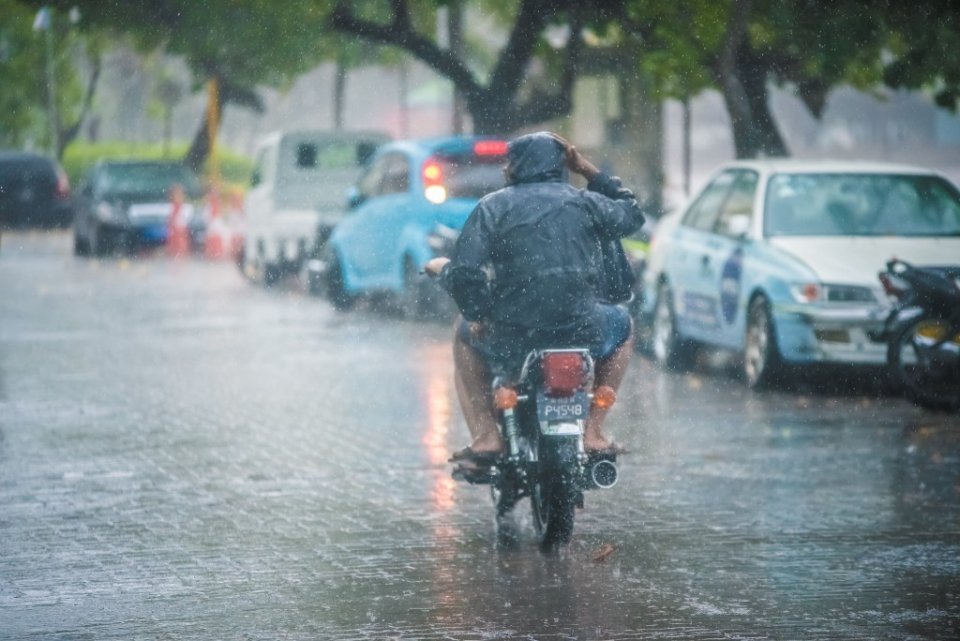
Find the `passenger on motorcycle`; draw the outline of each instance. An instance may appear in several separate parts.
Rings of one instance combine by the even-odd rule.
[[[641,227],[645,219],[632,192],[622,187],[620,180],[602,173],[569,142],[552,133],[542,132],[521,136],[508,143],[506,187],[484,197],[470,215],[456,243],[453,258],[437,257],[426,263],[425,272],[439,277],[461,312],[454,338],[455,381],[459,401],[472,437],[471,444],[453,455],[450,461],[467,461],[481,465],[491,463],[504,449],[490,390],[491,374],[517,371],[529,350],[550,347],[587,346],[595,360],[595,387],[619,388],[633,351],[632,321],[626,309],[600,301],[601,241],[625,237]],[[624,450],[604,433],[602,426],[607,410],[597,407],[591,410],[584,433],[585,451],[618,453]],[[588,179],[587,189],[578,189],[567,182],[567,169]]]

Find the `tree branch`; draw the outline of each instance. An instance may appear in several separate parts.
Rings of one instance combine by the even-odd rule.
[[[579,69],[580,55],[583,45],[581,35],[584,24],[583,13],[577,5],[571,11],[571,37],[564,52],[564,65],[560,80],[559,90],[555,95],[540,91],[536,92],[523,104],[516,105],[506,116],[504,121],[507,129],[515,129],[526,125],[545,121],[566,115],[570,112],[574,85]]]
[[[388,24],[380,24],[359,18],[353,14],[347,2],[338,2],[330,16],[329,23],[334,30],[364,38],[380,44],[404,49],[454,83],[467,99],[482,93],[482,89],[467,66],[451,52],[438,47],[432,42],[415,31],[411,24],[408,6],[406,0],[392,0],[391,4],[393,12],[392,21]]]
[[[489,87],[494,95],[512,95],[524,74],[536,44],[549,16],[552,3],[544,0],[523,0],[514,23],[514,28],[491,76]]]

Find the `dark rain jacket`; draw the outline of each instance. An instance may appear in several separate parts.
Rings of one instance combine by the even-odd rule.
[[[451,294],[466,320],[492,323],[503,328],[547,330],[571,326],[593,314],[600,275],[601,241],[621,238],[639,229],[645,221],[634,195],[622,186],[619,179],[601,173],[582,190],[568,184],[564,150],[558,141],[545,132],[521,136],[508,145],[509,186],[483,197],[469,217],[459,237],[452,258],[441,273],[441,284]]]

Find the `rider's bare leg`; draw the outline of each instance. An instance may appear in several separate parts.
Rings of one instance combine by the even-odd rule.
[[[500,452],[503,448],[503,442],[496,419],[486,365],[480,353],[466,343],[457,334],[454,344],[455,383],[459,401],[472,438],[470,449],[476,453]]]
[[[608,386],[617,392],[623,379],[633,353],[634,339],[631,331],[629,338],[609,356],[604,359],[598,359],[595,369],[595,387]],[[592,407],[588,417],[584,435],[584,449],[588,451],[604,450],[613,444],[613,440],[604,434],[602,427],[609,408]]]

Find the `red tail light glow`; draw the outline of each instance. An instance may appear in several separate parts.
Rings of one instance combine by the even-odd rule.
[[[579,353],[561,353],[546,353],[542,360],[542,370],[546,396],[554,397],[567,397],[571,396],[585,385],[587,368],[583,358]]]
[[[60,200],[66,199],[70,194],[70,187],[68,177],[62,170],[57,170],[57,182],[55,190],[55,197]]]
[[[473,150],[476,155],[481,156],[506,155],[507,151],[507,144],[505,141],[495,140],[483,140],[475,142]]]
[[[515,408],[518,402],[518,395],[515,389],[504,387],[499,387],[495,390],[494,397],[495,406],[499,409],[504,410]]]
[[[441,166],[435,159],[429,159],[424,164],[422,170],[422,174],[425,185],[434,185],[441,184],[443,180],[443,171]]]

